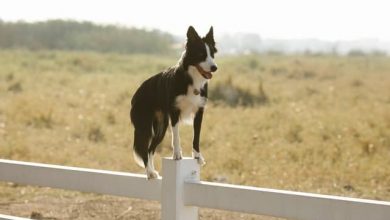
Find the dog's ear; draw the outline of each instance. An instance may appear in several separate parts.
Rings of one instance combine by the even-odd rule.
[[[214,38],[213,30],[213,26],[211,26],[209,32],[207,34],[204,38],[205,42],[208,43],[209,46],[213,49],[214,53],[217,53],[218,49],[217,51],[216,44]]]
[[[195,27],[189,26],[187,33],[187,40],[190,41],[194,41],[200,39],[199,35],[198,34],[194,28]]]
[[[213,32],[213,26],[211,26],[209,31],[205,37],[205,41],[213,45],[215,45],[214,37]]]

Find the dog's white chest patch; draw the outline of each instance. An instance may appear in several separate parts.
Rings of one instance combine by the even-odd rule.
[[[207,98],[201,96],[198,92],[200,91],[199,89],[195,89],[194,86],[190,85],[187,90],[187,94],[185,95],[181,95],[176,98],[176,107],[181,110],[180,111],[180,120],[185,123],[188,124],[192,124],[195,114],[198,110],[200,107],[204,107],[206,104]]]

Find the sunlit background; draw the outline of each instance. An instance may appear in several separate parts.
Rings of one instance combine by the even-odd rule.
[[[100,24],[114,24],[119,26],[155,29],[171,33],[179,37],[183,36],[188,25],[194,25],[201,33],[205,33],[212,24],[215,28],[215,32],[221,43],[227,49],[223,52],[234,52],[246,50],[283,50],[290,52],[309,50],[318,51],[330,51],[336,49],[343,53],[353,49],[390,51],[390,30],[387,25],[390,18],[388,2],[384,0],[339,0],[317,1],[307,0],[285,1],[281,0],[269,1],[253,1],[249,0],[233,1],[209,1],[205,0],[191,1],[170,0],[166,1],[122,1],[118,0],[102,1],[79,1],[75,0],[63,1],[55,1],[45,0],[29,1],[16,0],[1,2],[0,17],[3,21],[42,21],[50,19],[68,19],[80,21],[90,21]],[[240,42],[250,38],[253,44],[261,43],[261,45],[244,46],[240,43],[233,44],[231,40]]]

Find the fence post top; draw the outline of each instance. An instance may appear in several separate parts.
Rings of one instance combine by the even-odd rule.
[[[191,157],[184,157],[180,160],[175,160],[171,157],[163,157],[162,160],[176,161],[177,162],[184,161],[193,160],[197,160]]]

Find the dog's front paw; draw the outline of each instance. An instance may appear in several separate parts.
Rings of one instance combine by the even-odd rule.
[[[200,166],[204,166],[206,163],[206,162],[202,155],[201,154],[198,158],[194,158],[198,160],[197,161]]]
[[[147,177],[148,180],[157,179],[159,177],[159,173],[155,170],[148,170],[146,171]]]
[[[174,151],[173,156],[172,156],[174,160],[181,160],[182,158],[182,151]]]
[[[192,155],[193,153],[193,158],[197,160],[197,161],[200,166],[204,166],[206,163],[205,159],[204,158],[201,153],[197,152],[194,150],[193,149]]]

